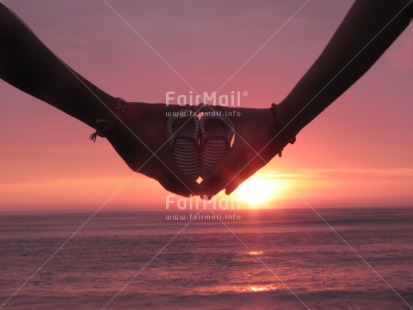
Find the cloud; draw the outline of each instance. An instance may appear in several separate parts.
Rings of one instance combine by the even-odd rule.
[[[395,169],[303,169],[297,170],[291,173],[289,172],[278,172],[274,171],[264,174],[266,177],[273,178],[291,180],[316,180],[320,181],[324,180],[329,181],[363,181],[361,180],[370,181],[378,180],[397,181],[413,181],[413,168],[397,168]]]

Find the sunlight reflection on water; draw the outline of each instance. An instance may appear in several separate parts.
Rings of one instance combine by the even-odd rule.
[[[262,255],[263,253],[263,251],[249,251],[248,254],[251,255]]]
[[[250,289],[250,291],[255,292],[261,292],[273,290],[277,290],[277,286],[272,285],[268,285],[266,286],[252,286],[248,289]]]

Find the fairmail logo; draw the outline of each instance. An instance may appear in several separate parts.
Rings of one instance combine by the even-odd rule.
[[[166,210],[178,210],[182,211],[187,210],[208,210],[206,209],[215,210],[241,210],[241,205],[239,199],[229,198],[218,198],[214,197],[209,200],[198,197],[193,197],[187,198],[179,196],[172,194],[166,196],[165,203]]]
[[[183,106],[187,105],[194,106],[206,103],[213,106],[234,107],[240,107],[241,105],[242,98],[248,96],[248,91],[232,91],[228,94],[219,94],[215,91],[209,93],[205,91],[200,93],[195,93],[191,91],[187,94],[178,94],[174,91],[167,91],[165,97],[166,105],[178,105]]]

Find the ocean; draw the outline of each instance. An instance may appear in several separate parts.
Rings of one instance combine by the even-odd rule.
[[[413,208],[382,208],[339,209],[317,209],[324,221],[309,209],[278,209],[263,211],[233,211],[220,215],[221,219],[204,218],[186,213],[174,219],[167,212],[99,212],[72,238],[68,239],[92,213],[85,212],[0,214],[0,309],[413,309]],[[212,214],[204,210],[200,215]],[[192,222],[188,223],[188,217],[192,215]]]

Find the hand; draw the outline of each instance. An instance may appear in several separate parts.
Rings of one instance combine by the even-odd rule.
[[[180,106],[167,106],[162,104],[131,103],[127,102],[125,107],[125,111],[122,116],[122,120],[127,127],[119,123],[107,134],[107,138],[118,153],[132,170],[138,172],[155,179],[168,191],[184,196],[197,195],[199,184],[193,181],[189,181],[186,176],[182,173],[170,151],[165,134],[165,126],[167,119],[166,112],[182,110]]]
[[[213,196],[223,189],[226,189],[226,195],[232,193],[240,184],[251,176],[258,170],[267,164],[275,155],[279,154],[289,141],[284,136],[280,134],[273,115],[269,109],[233,108],[214,107],[215,110],[222,110],[222,113],[234,113],[231,119],[235,126],[235,139],[234,144],[230,150],[217,167],[213,171],[211,175],[201,183],[200,191],[202,195]]]

